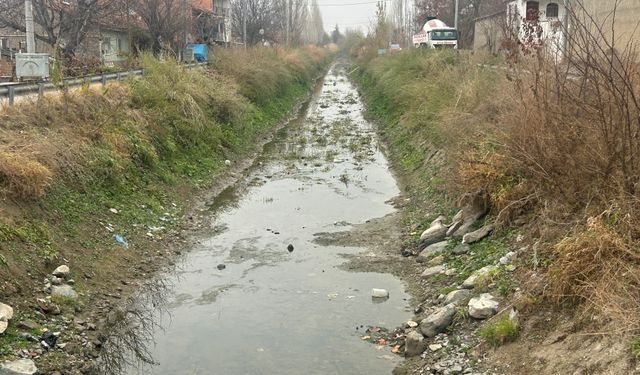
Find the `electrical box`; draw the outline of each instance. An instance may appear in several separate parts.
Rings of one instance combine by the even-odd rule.
[[[19,53],[15,55],[16,67],[16,75],[18,79],[26,78],[29,79],[38,79],[36,78],[45,79],[50,77],[50,55],[45,53]]]

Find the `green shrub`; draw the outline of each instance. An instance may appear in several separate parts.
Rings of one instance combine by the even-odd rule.
[[[498,321],[487,323],[486,325],[479,329],[478,334],[490,344],[495,347],[497,347],[516,340],[518,336],[519,332],[517,321],[511,318],[507,315],[503,315]]]

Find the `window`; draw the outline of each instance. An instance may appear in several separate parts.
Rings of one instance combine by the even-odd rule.
[[[526,6],[526,17],[525,17],[527,21],[537,21],[539,18],[539,2],[537,1],[527,1]]]
[[[547,5],[546,12],[546,17],[549,18],[558,18],[559,14],[559,7],[557,3],[550,3]]]
[[[107,37],[104,37],[102,40],[102,54],[105,55],[110,54],[112,53],[111,38]]]

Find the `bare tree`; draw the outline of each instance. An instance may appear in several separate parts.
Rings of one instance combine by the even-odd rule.
[[[302,36],[308,19],[309,12],[307,0],[273,0],[276,11],[276,17],[285,40],[286,40],[287,31],[289,35],[289,41],[294,44],[300,44],[303,40]],[[287,15],[290,21],[287,24]],[[285,30],[289,24],[289,30]]]
[[[321,45],[323,41],[325,33],[323,22],[323,18],[319,7],[316,0],[312,0],[310,6],[310,11],[309,22],[306,23],[305,28],[305,41],[316,44]]]
[[[35,37],[53,47],[59,45],[64,55],[73,55],[77,48],[83,44],[87,35],[100,20],[122,11],[123,7],[123,0],[77,0],[70,2],[59,0],[33,0],[32,2],[36,32]],[[6,27],[26,32],[23,0],[3,0],[0,4],[0,27]]]
[[[163,49],[182,47],[186,38],[188,17],[191,10],[190,6],[186,0],[138,0],[135,10],[147,27],[152,39],[152,46],[153,52],[157,54]],[[177,38],[182,37],[180,41]]]
[[[279,22],[276,21],[276,10],[272,0],[235,0],[232,5],[232,26],[235,35],[244,35],[244,24],[246,20],[247,42],[248,45],[254,45],[260,43],[263,39],[267,41],[277,41],[280,34]]]

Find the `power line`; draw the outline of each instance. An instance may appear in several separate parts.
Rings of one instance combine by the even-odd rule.
[[[364,2],[346,3],[323,4],[318,4],[315,6],[320,7],[337,7],[348,6],[361,5],[376,4],[380,2],[389,3],[387,2],[391,2],[394,0],[381,0],[379,1],[368,1]],[[314,5],[309,5],[312,6]]]

